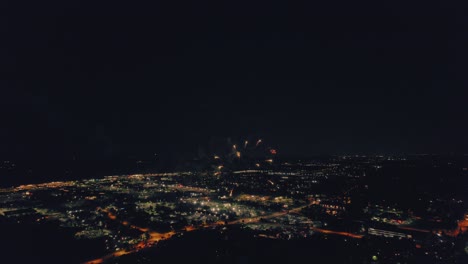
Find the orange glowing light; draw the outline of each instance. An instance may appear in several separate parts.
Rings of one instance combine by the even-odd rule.
[[[111,220],[115,220],[116,218],[116,216],[109,212],[108,215],[108,216]]]
[[[185,230],[189,232],[189,231],[193,231],[197,229],[193,226],[187,226],[186,225]]]

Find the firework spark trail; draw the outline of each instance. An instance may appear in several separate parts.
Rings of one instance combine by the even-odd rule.
[[[258,145],[262,143],[262,139],[259,139],[256,144],[255,146],[257,147]]]

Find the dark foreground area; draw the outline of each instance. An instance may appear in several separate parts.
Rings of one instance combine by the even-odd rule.
[[[426,249],[415,249],[415,244],[405,240],[365,237],[361,239],[344,238],[340,236],[319,234],[303,239],[286,240],[260,237],[240,225],[214,230],[204,230],[180,234],[168,241],[162,241],[155,247],[142,250],[138,252],[109,260],[108,263],[122,264],[141,263],[222,263],[237,264],[260,263],[431,263],[468,263],[468,255],[464,251],[464,240],[460,238],[456,242],[455,251],[447,252],[445,260],[451,262],[438,262],[432,257],[427,257],[425,253]],[[6,224],[0,226],[2,251],[2,259],[9,263],[82,263],[93,257],[103,256],[104,241],[100,239],[92,239],[75,240],[71,230],[58,229],[52,225],[16,225]],[[389,255],[393,255],[391,259],[387,259]]]
[[[115,264],[146,263],[214,263],[244,264],[253,263],[416,263],[441,263],[427,257],[424,250],[412,250],[413,245],[405,240],[389,240],[365,238],[361,239],[344,239],[338,236],[318,234],[309,239],[287,240],[281,240],[255,237],[244,230],[235,227],[220,233],[213,231],[204,231],[189,233],[175,239],[163,242],[156,248],[125,256],[110,262]],[[450,258],[450,263],[467,263],[468,258],[461,250]],[[383,257],[391,251],[400,252],[407,252],[398,257],[394,257],[390,260]]]
[[[78,240],[74,239],[73,230],[59,228],[55,225],[51,224],[44,224],[40,225],[30,224],[8,224],[4,223],[0,225],[0,232],[1,236],[0,241],[2,256],[2,263],[80,263],[86,261],[89,256],[98,256],[103,254],[102,249],[104,246],[104,241],[98,240]]]

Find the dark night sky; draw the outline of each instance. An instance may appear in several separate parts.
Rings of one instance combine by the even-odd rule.
[[[326,153],[466,153],[468,149],[467,100],[468,22],[464,8],[447,2],[371,1],[255,1],[152,1],[145,3],[130,1],[35,1],[1,1],[0,79],[1,93],[0,155],[4,158],[66,158],[75,155],[92,159],[120,157],[153,153],[189,155],[216,137],[261,137],[278,147],[284,156],[305,156]]]

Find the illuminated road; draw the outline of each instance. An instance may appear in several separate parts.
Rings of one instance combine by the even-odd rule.
[[[127,221],[119,221],[116,216],[107,210],[101,210],[102,212],[106,213],[109,219],[117,221],[125,226],[145,232],[149,232],[150,236],[148,240],[141,242],[129,249],[125,249],[114,252],[100,258],[86,262],[84,264],[95,264],[102,263],[113,258],[118,257],[139,251],[140,250],[154,246],[161,240],[166,240],[177,234],[184,232],[188,232],[201,229],[225,225],[224,221],[219,221],[212,224],[204,225],[198,227],[188,226],[179,231],[172,231],[164,233],[158,233],[148,228],[144,228],[129,224]],[[256,223],[263,219],[275,218],[286,215],[290,213],[297,213],[313,203],[294,208],[288,211],[278,212],[263,216],[258,217],[244,218],[228,222],[227,225],[244,224]],[[336,231],[313,227],[310,228],[317,232],[325,234],[339,235],[359,239],[363,237],[362,235],[345,232]]]
[[[84,263],[89,264],[95,264],[102,263],[113,258],[118,257],[139,251],[140,250],[154,245],[159,241],[171,238],[174,235],[178,233],[174,231],[163,233],[153,231],[148,228],[143,228],[138,226],[132,225],[126,221],[119,221],[115,215],[107,210],[102,210],[102,212],[107,213],[108,218],[112,220],[118,221],[121,225],[127,226],[131,228],[136,229],[142,232],[149,232],[150,237],[145,241],[143,241],[128,249],[119,250],[97,259],[86,262]],[[193,231],[189,228],[186,228],[186,231]]]
[[[337,235],[349,237],[353,238],[360,239],[364,236],[352,233],[339,231],[327,230],[328,229],[317,228],[312,226],[311,229],[315,231],[320,233],[327,234]]]

